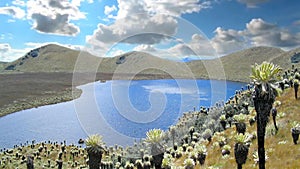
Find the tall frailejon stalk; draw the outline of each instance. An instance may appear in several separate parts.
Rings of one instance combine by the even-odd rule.
[[[266,127],[275,98],[278,92],[274,85],[272,83],[276,82],[280,78],[280,74],[282,70],[279,66],[264,61],[261,65],[255,64],[252,68],[252,75],[249,77],[253,80],[255,87],[254,85],[254,90],[253,97],[254,105],[257,115],[257,139],[258,145],[259,165],[259,169],[265,169],[265,150],[264,146]]]
[[[86,149],[88,153],[88,157],[89,159],[88,164],[90,169],[99,169],[100,167],[101,160],[102,158],[102,154],[104,153],[104,149],[103,147],[104,143],[102,141],[102,137],[99,135],[92,135],[88,137],[86,141]]]
[[[163,158],[164,154],[164,148],[161,144],[161,140],[162,141],[164,136],[164,132],[160,129],[151,129],[146,133],[146,137],[147,136],[145,141],[150,144],[151,148],[151,154],[153,158],[153,163],[154,161],[155,168],[161,168]]]

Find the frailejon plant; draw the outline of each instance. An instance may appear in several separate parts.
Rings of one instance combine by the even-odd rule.
[[[220,121],[221,127],[222,125],[223,130],[226,130],[226,116],[225,115],[221,115],[219,119]]]
[[[232,116],[234,117],[233,118],[235,122],[237,132],[240,133],[245,134],[246,130],[246,125],[245,120],[246,122],[247,115],[241,113],[237,115]]]
[[[278,94],[278,90],[276,88],[272,83],[280,79],[280,74],[282,69],[278,66],[268,62],[264,62],[260,65],[256,64],[252,67],[252,74],[250,77],[254,83],[254,89],[253,96],[254,106],[257,113],[257,139],[258,145],[259,165],[259,169],[265,169],[265,150],[264,146],[266,127],[272,106],[275,100],[276,95]]]
[[[207,130],[206,128],[204,132],[203,133],[203,137],[204,139],[209,141],[210,142],[212,138],[212,131],[211,130],[207,128]]]
[[[165,154],[163,159],[162,162],[162,166],[160,166],[164,169],[171,169],[171,168],[173,165],[173,157],[169,154]]]
[[[297,95],[299,86],[299,80],[298,79],[294,79],[293,82],[294,91],[295,95],[295,99],[297,99]]]
[[[239,134],[235,136],[235,141],[236,141],[234,149],[235,159],[236,159],[237,167],[238,169],[242,169],[242,165],[246,163],[247,158],[249,150],[249,145],[250,147],[249,141],[248,134],[242,135],[244,134]]]
[[[136,168],[139,169],[143,169],[144,168],[142,160],[136,160],[135,163]]]
[[[104,143],[103,144],[102,137],[99,135],[92,135],[88,137],[85,142],[86,144],[86,151],[87,149],[89,159],[88,164],[90,169],[99,169],[102,157],[102,155],[104,151],[103,147]]]
[[[194,169],[195,163],[193,159],[189,158],[188,158],[184,160],[184,165],[185,169]]]
[[[292,124],[291,132],[293,139],[294,144],[297,144],[298,138],[299,140],[300,128],[300,124],[298,122],[294,121]]]
[[[229,145],[224,145],[222,148],[222,156],[229,155],[230,154],[231,146]]]
[[[163,146],[161,144],[162,139],[163,141],[164,136],[164,132],[160,129],[151,129],[146,133],[146,137],[147,136],[145,141],[150,144],[151,150],[151,154],[153,158],[153,163],[154,161],[155,168],[161,168],[162,160],[163,160],[164,150]]]
[[[176,131],[176,127],[175,126],[171,126],[169,129],[169,131],[171,135],[172,139],[172,144],[174,148],[175,145],[175,141]]]
[[[198,155],[197,160],[199,161],[200,165],[202,165],[206,162],[205,161],[207,154],[207,149],[205,145],[201,144],[196,144],[195,147],[195,151],[196,151]]]

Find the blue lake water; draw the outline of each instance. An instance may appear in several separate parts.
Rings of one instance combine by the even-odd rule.
[[[123,145],[131,145],[135,139],[139,139],[144,137],[147,130],[154,128],[160,128],[166,130],[171,125],[175,124],[183,112],[191,111],[195,106],[197,110],[201,106],[209,107],[218,101],[225,100],[234,95],[235,91],[240,89],[246,84],[237,82],[210,80],[184,80],[146,80],[132,81],[120,80],[108,81],[104,83],[96,82],[78,87],[84,91],[81,97],[73,101],[53,105],[49,105],[22,111],[0,118],[0,148],[7,147],[33,140],[40,141],[61,141],[65,140],[69,143],[76,143],[79,138],[85,138],[90,134],[100,133],[107,145],[112,145],[116,144]]]

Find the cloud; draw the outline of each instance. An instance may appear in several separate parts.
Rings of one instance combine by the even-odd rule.
[[[156,52],[157,51],[153,45],[142,44],[137,46],[132,50],[135,51],[150,52],[151,53],[152,52]]]
[[[214,31],[215,35],[212,39],[212,44],[217,53],[222,55],[234,52],[235,51],[243,49],[247,47],[247,42],[245,38],[241,35],[241,31],[238,31],[231,29],[226,30],[220,27],[219,27]]]
[[[256,19],[252,19],[249,23],[246,24],[246,28],[247,28],[244,32],[244,33],[251,41],[254,46],[273,46],[285,48],[292,48],[297,46],[300,45],[300,38],[299,34],[295,34],[293,33],[289,30],[285,28],[281,28],[277,25],[266,22],[260,18]]]
[[[65,47],[75,50],[84,50],[84,46],[80,45],[67,44],[63,44],[56,42],[46,42],[42,43],[30,42],[26,42],[25,45],[29,50],[39,48],[39,47],[44,46],[50,44],[54,44]]]
[[[33,21],[32,28],[36,30],[41,33],[45,33],[61,35],[73,36],[77,35],[80,31],[79,27],[70,22],[73,20],[77,20],[86,18],[85,14],[79,10],[80,3],[81,1],[76,0],[71,2],[67,1],[47,0],[29,0],[27,3],[27,9],[28,13],[27,18]]]
[[[104,14],[108,16],[109,15],[114,11],[118,10],[117,9],[115,5],[111,6],[112,7],[108,6],[105,6],[104,13]]]
[[[177,21],[173,18],[169,16],[158,15],[150,16],[144,14],[134,15],[125,17],[127,18],[117,20],[111,25],[99,24],[97,29],[94,32],[92,36],[87,36],[87,41],[92,44],[101,47],[106,47],[106,45],[112,44],[118,42],[128,43],[133,44],[152,44],[159,43],[164,40],[169,36],[172,36],[176,34]]]
[[[11,44],[5,43],[0,43],[0,61],[5,62],[9,62],[13,61],[17,59],[23,55],[24,55],[24,49],[12,49],[10,45]]]
[[[167,43],[174,44],[173,46],[164,48],[157,48],[156,45],[152,45],[142,44],[137,46],[132,50],[136,51],[147,52],[159,57],[164,58],[176,60],[181,60],[187,57],[199,58],[199,57],[203,58],[207,58],[216,57],[216,53],[214,49],[209,40],[202,35],[198,34],[194,34],[189,42],[185,43],[180,39],[169,39]]]
[[[12,1],[12,4],[18,6],[22,6],[22,7],[26,6],[26,5],[25,1],[21,0],[16,0]]]
[[[247,5],[248,8],[256,8],[257,6],[258,5],[262,3],[268,2],[270,0],[236,0],[239,2]]]
[[[187,0],[183,1],[173,0],[158,0],[160,1],[154,0],[145,0],[145,5],[148,11],[150,11],[156,13],[164,13],[168,15],[171,15],[180,16],[180,15],[189,13],[198,12],[202,9],[203,9],[211,7],[211,1],[202,1],[202,2],[198,0]]]
[[[18,7],[12,6],[8,7],[0,7],[0,14],[9,15],[13,17],[14,18],[19,19],[23,19],[25,16],[26,15],[24,10]]]
[[[79,33],[79,28],[73,24],[71,23],[69,23],[68,15],[66,14],[63,15],[59,14],[55,14],[57,15],[53,18],[48,17],[42,14],[38,14],[36,13],[31,16],[34,21],[35,19],[35,23],[33,25],[34,29],[42,33],[50,33],[62,35],[67,35],[74,36]]]
[[[0,53],[4,53],[10,51],[11,49],[10,45],[6,43],[0,43]]]
[[[197,12],[204,8],[208,8],[211,4],[210,1],[188,0],[179,2],[176,0],[162,0],[158,1],[154,0],[128,0],[126,1],[118,0],[118,8],[111,6],[105,6],[104,13],[114,19],[115,19],[113,23],[109,25],[102,24],[98,24],[98,28],[94,31],[92,35],[88,35],[86,38],[87,43],[92,45],[96,49],[105,49],[110,47],[110,45],[119,42],[133,44],[152,45],[160,43],[168,39],[177,33],[178,23],[176,19],[171,16],[179,16],[183,14]],[[118,9],[117,15],[112,17],[111,13]]]

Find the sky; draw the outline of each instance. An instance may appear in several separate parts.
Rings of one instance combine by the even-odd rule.
[[[208,59],[225,55],[240,50],[258,46],[267,46],[276,47],[286,50],[294,49],[300,46],[300,1],[296,0],[180,0],[30,0],[26,1],[20,0],[0,0],[0,61],[13,61],[25,55],[28,51],[41,46],[52,43],[78,50],[88,51],[97,56],[110,57],[131,51],[144,51],[163,58],[178,60],[191,59]]]

